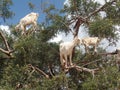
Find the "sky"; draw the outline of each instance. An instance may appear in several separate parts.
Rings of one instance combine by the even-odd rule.
[[[39,17],[38,22],[42,22],[44,18],[44,13],[42,11],[42,6],[41,8],[42,3],[46,1],[46,3],[44,4],[49,5],[50,3],[55,5],[55,7],[59,9],[62,8],[63,8],[63,4],[65,0],[12,0],[13,4],[14,5],[10,6],[10,10],[14,12],[15,13],[15,17],[14,15],[13,18],[6,20],[5,24],[1,18],[0,20],[0,24],[6,25],[6,24],[10,25],[13,24],[17,24],[21,18],[28,14],[28,13],[33,12],[29,9],[28,4],[29,2],[33,3],[35,5],[35,9],[32,11],[35,12],[39,13],[40,16]]]

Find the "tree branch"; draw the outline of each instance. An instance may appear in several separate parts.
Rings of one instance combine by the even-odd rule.
[[[8,55],[9,55],[9,51],[3,50],[5,49],[0,48],[0,51]]]
[[[102,10],[109,5],[110,5],[115,2],[117,1],[115,0],[113,0],[113,1],[105,3],[105,4],[98,9],[93,12],[86,17],[85,19],[88,19],[95,14]]]
[[[11,48],[9,46],[7,40],[3,34],[4,33],[0,32],[0,36],[1,36],[4,42],[5,46],[7,50],[5,50],[1,48],[0,47],[0,51],[11,57],[13,57],[12,54],[13,51],[9,49]]]
[[[81,67],[77,65],[72,65],[74,66],[70,66],[68,69],[68,71],[73,68],[74,68],[78,71],[83,72],[87,72],[91,74],[92,74],[92,75],[94,79],[95,73],[100,69],[98,68],[94,69],[90,69],[83,67]]]
[[[33,66],[30,64],[29,63],[28,67],[32,68],[32,69],[37,71],[38,72],[42,74],[47,78],[49,78],[49,75],[48,75],[44,72],[38,68],[34,66]]]
[[[0,34],[3,40],[8,51],[10,51],[10,50],[9,46],[5,37],[2,33],[1,31]]]
[[[98,9],[94,11],[86,17],[77,16],[77,18],[78,18],[74,27],[75,31],[74,30],[74,34],[75,32],[74,37],[78,35],[79,28],[81,24],[85,23],[89,24],[88,21],[89,18],[97,13],[102,10],[109,5],[110,5],[115,2],[117,1],[115,0],[113,0],[113,1],[105,3],[105,4]]]

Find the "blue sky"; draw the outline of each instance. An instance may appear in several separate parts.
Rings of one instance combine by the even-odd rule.
[[[31,11],[28,6],[29,1],[30,2],[33,3],[36,7],[36,9],[32,11],[35,12],[36,12],[40,14],[38,21],[39,22],[43,21],[44,17],[44,13],[42,13],[41,8],[41,2],[45,2],[46,1],[48,5],[49,4],[51,3],[54,4],[56,8],[60,9],[63,8],[63,4],[65,0],[12,0],[13,1],[13,5],[11,7],[10,5],[10,10],[14,12],[15,13],[15,17],[14,15],[13,18],[6,20],[6,22],[4,23],[3,20],[0,19],[1,20],[1,24],[7,24],[9,25],[13,24],[17,24],[21,18],[25,16],[27,14],[31,12]]]

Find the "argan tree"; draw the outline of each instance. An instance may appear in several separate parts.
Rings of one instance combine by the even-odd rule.
[[[120,14],[120,0],[109,0],[111,1],[104,0],[104,4],[101,4],[92,0],[68,0],[68,4],[64,4],[64,9],[57,9],[54,5],[48,4],[44,4],[46,1],[39,2],[44,5],[44,9],[42,9],[45,16],[45,20],[40,23],[38,21],[38,28],[33,32],[25,36],[20,35],[19,31],[15,31],[15,25],[10,26],[11,33],[9,35],[2,32],[0,34],[1,38],[0,39],[1,44],[0,45],[0,59],[1,59],[0,63],[1,67],[0,72],[1,72],[0,79],[0,89],[17,89],[21,88],[21,89],[44,90],[95,90],[100,89],[98,90],[120,89],[120,78],[118,70],[116,66],[116,58],[110,55],[114,53],[106,53],[106,51],[101,48],[98,49],[98,53],[94,55],[90,53],[89,54],[85,54],[80,50],[75,47],[74,52],[73,60],[74,66],[69,68],[68,72],[62,71],[60,62],[59,53],[59,43],[55,43],[48,41],[61,32],[67,34],[73,33],[73,38],[78,35],[79,31],[80,31],[80,27],[84,27],[83,31],[84,30],[91,36],[96,36],[101,39],[105,38],[111,43],[115,43],[119,38],[116,33],[117,32],[117,28],[120,24],[119,20]],[[12,0],[4,0],[0,2],[6,2],[6,4],[0,8],[1,13],[1,18],[7,19],[7,14],[10,18],[12,14],[9,8],[10,5],[12,5]],[[35,6],[32,2],[28,3],[30,9],[33,11]],[[5,8],[4,16],[2,8]],[[31,28],[30,29],[26,32],[30,32]],[[109,54],[110,56],[106,56]]]

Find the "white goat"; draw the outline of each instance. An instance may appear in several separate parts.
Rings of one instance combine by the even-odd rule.
[[[82,44],[85,46],[85,50],[88,54],[89,52],[88,47],[91,46],[95,47],[94,48],[94,52],[97,52],[97,49],[96,48],[100,40],[98,37],[87,37],[82,39],[81,40]]]
[[[60,53],[60,59],[62,67],[63,67],[67,68],[68,66],[68,64],[73,65],[72,62],[72,53],[73,49],[76,45],[80,43],[80,41],[77,36],[72,40],[74,41],[70,42],[64,42],[60,44],[60,49],[59,47]],[[68,60],[68,56],[69,58],[69,63]]]
[[[32,12],[30,13],[21,19],[20,20],[19,24],[15,27],[16,30],[21,29],[22,30],[22,34],[25,34],[26,28],[27,26],[32,24],[32,25],[34,29],[37,25],[37,21],[39,14],[37,13]]]

